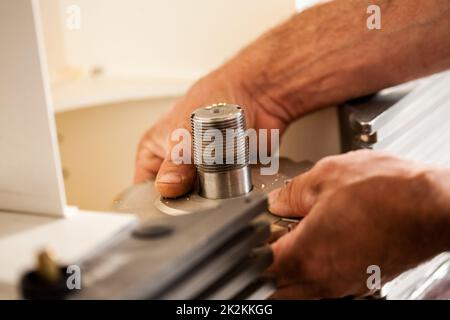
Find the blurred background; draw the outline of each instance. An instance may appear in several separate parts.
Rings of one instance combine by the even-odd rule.
[[[83,209],[108,210],[114,197],[132,183],[136,147],[142,133],[154,123],[164,111],[194,83],[197,78],[217,67],[266,30],[319,1],[296,0],[189,0],[39,0],[54,106],[68,202]],[[314,161],[326,155],[339,152],[338,124],[334,107],[310,115],[291,126],[283,140],[281,154],[296,160],[308,159]]]

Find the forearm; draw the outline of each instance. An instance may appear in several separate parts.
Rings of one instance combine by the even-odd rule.
[[[303,114],[317,108],[338,103],[356,97],[368,94],[392,85],[450,68],[450,0],[380,0],[374,1],[352,0],[339,0],[314,7],[293,17],[288,21],[262,36],[230,61],[227,65],[247,90],[267,108],[274,108],[284,122],[289,122]],[[381,30],[371,30],[367,29],[367,7],[371,4],[379,5],[381,9]]]

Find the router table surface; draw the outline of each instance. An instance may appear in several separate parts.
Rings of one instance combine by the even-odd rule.
[[[135,216],[130,214],[125,214],[87,211],[78,211],[66,218],[56,218],[20,213],[0,212],[0,299],[21,299],[17,285],[23,273],[35,266],[36,254],[39,250],[46,248],[52,249],[58,257],[58,261],[63,264],[73,264],[98,248],[104,245],[117,234],[124,230],[134,227],[137,223]]]

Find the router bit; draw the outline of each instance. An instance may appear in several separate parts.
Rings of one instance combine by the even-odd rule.
[[[251,172],[249,165],[249,149],[245,131],[246,127],[245,115],[243,109],[237,105],[220,103],[197,109],[192,113],[191,118],[194,152],[194,163],[196,167],[199,179],[200,195],[209,199],[225,199],[240,196],[249,193],[252,188]],[[215,144],[214,152],[211,152],[210,144]]]

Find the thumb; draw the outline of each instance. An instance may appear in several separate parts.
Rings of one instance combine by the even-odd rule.
[[[313,206],[314,198],[309,190],[308,183],[310,172],[306,172],[294,178],[285,186],[274,190],[268,194],[269,211],[274,214],[287,217],[297,217],[306,215]]]
[[[179,145],[172,140],[169,143],[169,150],[164,161],[162,162],[156,177],[155,185],[160,194],[164,197],[173,198],[181,196],[189,192],[194,185],[196,176],[196,169],[192,162],[192,150],[190,134],[186,128],[183,135],[185,136]],[[187,155],[183,161],[177,161],[181,159],[172,159],[172,152],[181,146],[182,153]]]
[[[161,196],[171,198],[175,198],[183,195],[190,191],[194,184],[196,175],[196,170],[194,166],[190,164],[174,164],[171,160],[167,159],[162,163],[157,175],[155,183],[157,189]]]

